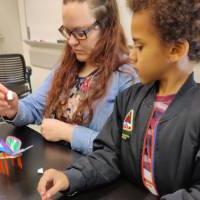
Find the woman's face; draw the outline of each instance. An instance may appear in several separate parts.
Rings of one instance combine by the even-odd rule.
[[[65,5],[63,5],[62,14],[63,12],[63,25],[66,29],[69,32],[73,31],[74,34],[69,34],[69,36],[67,40],[68,44],[69,45],[76,56],[77,60],[81,62],[88,62],[98,41],[100,37],[100,29],[98,25],[96,26],[92,26],[96,21],[96,20],[93,15],[92,17],[92,12],[87,2],[70,2]],[[81,40],[77,39],[74,35],[76,35],[76,33],[80,34],[80,32],[88,29],[89,28],[90,28],[90,30],[87,34],[87,39],[83,40]]]

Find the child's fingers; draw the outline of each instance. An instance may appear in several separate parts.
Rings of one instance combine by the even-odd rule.
[[[56,185],[52,185],[54,186],[50,188],[47,192],[47,198],[48,200],[52,199],[54,195],[60,191],[61,187],[59,183],[54,184]]]
[[[48,180],[45,175],[43,175],[40,180],[38,184],[38,185],[37,189],[39,193],[41,196],[41,197],[45,198],[43,197],[47,195],[45,195],[46,193],[46,189],[49,181]]]
[[[51,169],[47,170],[46,170],[40,180],[38,186],[38,192],[39,192],[41,196],[46,196],[47,190],[51,188],[52,186],[53,188],[53,184],[51,187],[50,185],[51,185],[50,183],[54,182],[55,177],[54,176],[54,172],[53,174]]]
[[[42,196],[41,197],[42,200],[47,200],[46,194]]]

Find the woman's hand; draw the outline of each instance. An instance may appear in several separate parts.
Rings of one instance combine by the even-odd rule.
[[[68,142],[71,142],[72,138],[72,134],[74,127],[75,126],[70,124],[54,119],[44,119],[41,126],[41,133],[44,138],[49,141],[55,142],[59,141],[64,140]]]
[[[52,199],[54,195],[60,191],[63,191],[68,189],[69,187],[69,182],[68,178],[63,172],[55,170],[56,169],[50,169],[46,171],[45,171],[44,175],[41,178],[39,182],[38,187],[37,189],[42,199],[43,200],[48,200]]]
[[[4,117],[7,117],[9,119],[13,119],[17,113],[18,109],[18,98],[17,94],[13,92],[13,98],[12,100],[8,100],[7,98],[7,94],[9,90],[4,86],[5,85],[0,84],[0,115]]]

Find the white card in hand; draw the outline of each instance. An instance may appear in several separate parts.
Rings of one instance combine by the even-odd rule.
[[[7,99],[8,101],[12,101],[14,98],[13,92],[10,90],[7,92]]]

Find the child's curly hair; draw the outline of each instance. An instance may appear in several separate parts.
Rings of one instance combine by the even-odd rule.
[[[164,42],[173,42],[181,40],[187,40],[190,46],[189,55],[190,60],[195,61],[200,61],[200,0],[127,0],[128,5],[132,12],[136,12],[141,11],[145,9],[149,9],[153,12],[152,18],[156,26],[159,31],[161,38]]]

